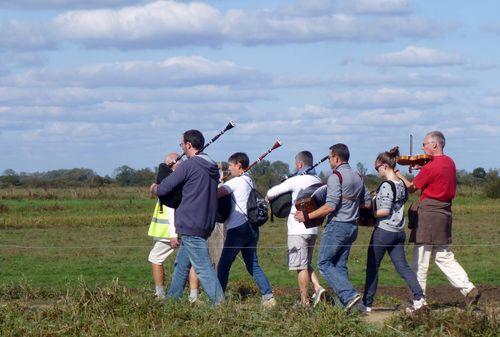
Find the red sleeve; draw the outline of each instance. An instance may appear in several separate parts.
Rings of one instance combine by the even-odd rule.
[[[416,188],[420,190],[423,190],[427,185],[429,181],[430,177],[430,171],[427,166],[423,166],[418,175],[414,178],[413,183]]]

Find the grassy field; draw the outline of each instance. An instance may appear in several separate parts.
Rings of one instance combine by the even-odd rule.
[[[56,329],[60,332],[51,335],[73,335],[75,324],[89,335],[116,334],[128,330],[131,335],[146,331],[151,335],[162,335],[165,331],[162,326],[171,324],[170,319],[175,319],[170,335],[243,335],[270,335],[283,334],[296,335],[307,333],[288,323],[297,320],[313,325],[305,330],[315,335],[401,335],[418,330],[407,317],[395,316],[389,326],[372,330],[367,324],[359,325],[359,316],[348,315],[337,309],[325,306],[313,313],[307,310],[291,311],[289,307],[296,299],[297,293],[285,291],[291,287],[296,288],[296,276],[286,268],[286,225],[283,219],[262,226],[259,253],[260,261],[273,286],[278,289],[280,309],[269,313],[260,312],[257,303],[258,295],[241,300],[241,288],[255,289],[240,260],[236,261],[231,272],[229,288],[234,300],[227,306],[211,313],[199,307],[177,306],[175,310],[151,301],[153,284],[147,257],[152,242],[146,233],[155,200],[148,197],[147,188],[112,188],[106,189],[50,190],[0,190],[0,298],[4,303],[0,308],[0,325],[3,332],[13,329],[24,335],[36,334],[42,335]],[[500,255],[500,208],[498,200],[488,199],[471,190],[461,190],[453,205],[454,219],[454,238],[453,251],[473,282],[480,285],[500,286],[500,270],[496,263]],[[350,257],[350,276],[355,286],[362,290],[365,274],[366,250],[372,228],[360,228],[359,235]],[[498,328],[497,316],[483,313],[458,312],[451,318],[442,313],[444,322],[450,322],[462,315],[482,315],[475,326],[468,328],[475,335],[487,335]],[[404,286],[387,257],[382,266],[379,285],[384,286]],[[447,278],[432,264],[428,283],[430,287],[448,284]],[[432,326],[432,322],[420,322],[419,326],[426,334],[437,329],[435,335],[467,335],[456,330],[454,334],[439,331],[444,325]],[[182,333],[182,323],[204,320],[219,320],[222,325],[208,326],[196,323],[189,334]],[[397,304],[403,300],[380,297],[378,304]],[[167,281],[172,270],[173,257],[166,261]],[[37,307],[37,303],[50,302],[50,306]],[[248,315],[260,317],[247,323]],[[24,324],[28,330],[22,331]]]

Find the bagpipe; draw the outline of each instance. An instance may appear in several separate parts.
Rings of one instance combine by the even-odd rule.
[[[218,209],[216,215],[216,222],[222,223],[226,221],[230,214],[231,208],[231,194],[228,194],[218,199]],[[269,154],[274,150],[282,146],[281,140],[277,140],[272,147],[265,152],[256,160],[245,169],[244,172],[248,172],[251,168],[260,162]],[[229,174],[222,178],[225,182],[230,176]]]
[[[175,209],[179,206],[182,199],[182,186],[178,186],[165,196],[159,197],[159,201],[161,205],[164,205]],[[159,164],[158,171],[156,179],[156,184],[160,184],[161,182],[173,172],[172,167],[180,160],[185,156],[184,152],[179,156],[175,160],[168,164],[163,163]],[[236,124],[231,120],[222,131],[221,131],[199,150],[198,150],[196,154],[203,152],[206,148],[217,140],[221,136],[230,129],[234,128]]]
[[[270,201],[271,210],[273,215],[279,218],[287,218],[291,210],[292,200],[292,192],[288,192],[280,195]],[[307,174],[329,158],[328,154],[320,160],[311,167],[299,174],[303,175]],[[281,182],[293,177],[299,175],[298,170],[296,172],[288,176],[281,177]],[[309,198],[312,194],[309,189],[307,194],[303,194],[300,196],[304,197],[308,194]],[[315,187],[318,188],[319,186]]]

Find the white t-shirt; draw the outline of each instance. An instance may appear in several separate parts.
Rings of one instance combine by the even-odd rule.
[[[241,176],[233,178],[224,184],[223,187],[230,193],[232,193],[231,200],[231,211],[228,219],[226,223],[227,229],[228,230],[242,225],[249,220],[247,220],[247,203],[252,187],[254,186],[251,178],[246,172]]]
[[[320,178],[314,175],[304,174],[306,175],[298,175],[290,178],[268,190],[267,195],[268,199],[271,200],[284,193],[292,192],[292,204],[291,211],[288,217],[287,225],[288,229],[288,235],[314,234],[318,234],[318,227],[310,228],[306,228],[304,224],[295,220],[294,216],[296,211],[295,202],[299,192],[304,189],[314,184],[321,183]]]

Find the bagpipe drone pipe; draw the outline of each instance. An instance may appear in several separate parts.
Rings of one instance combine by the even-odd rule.
[[[216,216],[216,222],[224,223],[228,218],[230,214],[232,203],[232,194],[228,194],[218,199],[218,208]],[[260,162],[269,154],[274,150],[281,146],[282,144],[280,140],[277,140],[271,148],[264,153],[256,160],[245,169],[244,172],[248,172],[251,168]],[[223,178],[222,180],[225,181],[229,178],[229,175]]]

